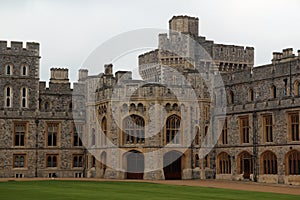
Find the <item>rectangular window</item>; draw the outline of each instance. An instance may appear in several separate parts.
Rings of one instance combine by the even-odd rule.
[[[52,146],[54,147],[58,145],[58,141],[59,127],[59,123],[48,123],[47,126],[47,146]]]
[[[250,130],[249,123],[249,117],[247,116],[245,117],[241,117],[240,120],[240,135],[241,143],[249,143],[249,128]]]
[[[228,140],[227,127],[227,119],[223,120],[222,119],[219,123],[221,131],[222,130],[220,139],[220,143],[223,144],[228,144]]]
[[[58,155],[46,155],[47,165],[47,167],[52,167],[53,168],[57,167],[58,163]]]
[[[14,146],[25,146],[25,136],[27,131],[27,127],[26,123],[15,123],[14,126]]]
[[[83,155],[73,155],[73,167],[83,167]]]
[[[22,168],[26,167],[26,155],[24,154],[17,154],[13,155],[13,167],[16,168]]]
[[[265,142],[273,142],[273,128],[272,115],[267,115],[262,118],[264,119],[263,121],[264,125],[263,123],[264,127],[264,134]]]
[[[82,142],[83,132],[83,125],[81,124],[73,124],[73,146],[75,146],[79,147],[83,146]]]
[[[300,141],[299,134],[299,113],[293,113],[291,114],[290,115],[290,135],[291,141]]]

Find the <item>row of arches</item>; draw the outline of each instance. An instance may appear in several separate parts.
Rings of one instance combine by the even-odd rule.
[[[136,106],[136,104],[132,103],[128,106],[125,102],[122,106],[122,111],[137,111],[135,110],[141,111],[145,110],[145,108],[144,104],[140,103],[139,102]],[[184,103],[183,105],[182,103],[180,106],[176,103],[170,104],[172,103],[166,103],[165,108],[168,111],[174,110],[175,111],[179,111],[180,109],[184,109],[185,107]],[[99,109],[100,111],[100,106]]]
[[[164,175],[166,180],[172,180],[181,179],[182,177],[182,156],[180,152],[174,151],[170,151],[166,153],[165,153],[163,157],[163,169]],[[132,151],[127,153],[126,158],[126,178],[129,179],[143,179],[144,173],[145,161],[144,156],[141,152],[137,151]]]
[[[274,152],[267,150],[261,154],[259,159],[260,165],[260,174],[278,174],[278,163],[276,154]],[[251,174],[253,174],[254,166],[254,160],[253,155],[246,151],[243,151],[238,155],[237,160],[237,174],[243,174],[243,178],[249,179]],[[286,175],[300,175],[300,151],[292,150],[287,153],[285,157],[286,169]],[[231,167],[232,165],[231,160],[231,156],[225,152],[221,152],[217,157],[217,174],[231,174]]]
[[[122,124],[123,141],[121,142],[124,144],[144,144],[145,142],[145,122],[144,118],[138,115],[133,114],[124,118]],[[179,144],[181,141],[181,119],[178,115],[174,114],[173,114],[166,119],[164,132],[164,139],[165,143]],[[101,146],[108,144],[107,143],[107,132],[108,128],[107,123],[107,118],[104,116],[101,121],[101,130],[103,134],[100,139],[101,143],[100,141]],[[93,128],[92,135],[92,145],[96,145],[96,138],[95,131]]]

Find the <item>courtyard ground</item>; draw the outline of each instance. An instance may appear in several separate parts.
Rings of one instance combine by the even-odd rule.
[[[145,180],[123,180],[101,179],[88,179],[82,178],[78,179],[66,178],[68,179],[62,178],[57,178],[54,180],[61,181],[85,181],[92,182],[90,181],[101,182],[121,182],[140,183],[144,182],[149,183],[153,183],[165,185],[189,186],[209,188],[219,188],[224,189],[239,190],[259,192],[268,192],[272,193],[285,194],[300,195],[300,186],[294,186],[279,184],[266,184],[250,182],[240,181],[236,181],[214,180],[157,180],[153,181]],[[20,179],[0,179],[0,182],[7,182],[12,183],[10,182],[31,181],[42,181],[49,180],[53,181],[53,179],[49,179],[35,178],[31,179],[25,178]]]

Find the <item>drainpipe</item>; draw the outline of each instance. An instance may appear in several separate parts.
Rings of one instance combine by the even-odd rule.
[[[257,182],[257,178],[259,173],[258,170],[258,146],[257,148],[258,143],[257,126],[257,113],[255,112],[253,112],[252,126],[253,128],[253,163],[254,167],[253,171],[254,175],[254,182]]]
[[[35,119],[36,129],[36,134],[35,139],[36,137],[35,146],[35,157],[36,155],[35,162],[35,177],[38,177],[38,130],[39,122],[38,118]]]

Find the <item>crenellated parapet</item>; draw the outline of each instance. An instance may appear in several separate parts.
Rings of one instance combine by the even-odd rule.
[[[31,42],[29,42],[25,43],[25,48],[23,42],[13,41],[12,40],[9,47],[7,41],[0,41],[0,54],[16,55],[33,56],[39,56],[39,43]]]
[[[298,50],[298,55],[296,56],[293,52],[293,48],[285,48],[287,49],[283,49],[282,52],[273,52],[273,54],[272,63],[275,64],[282,62],[290,61],[292,60],[299,59],[300,57],[300,50]]]

